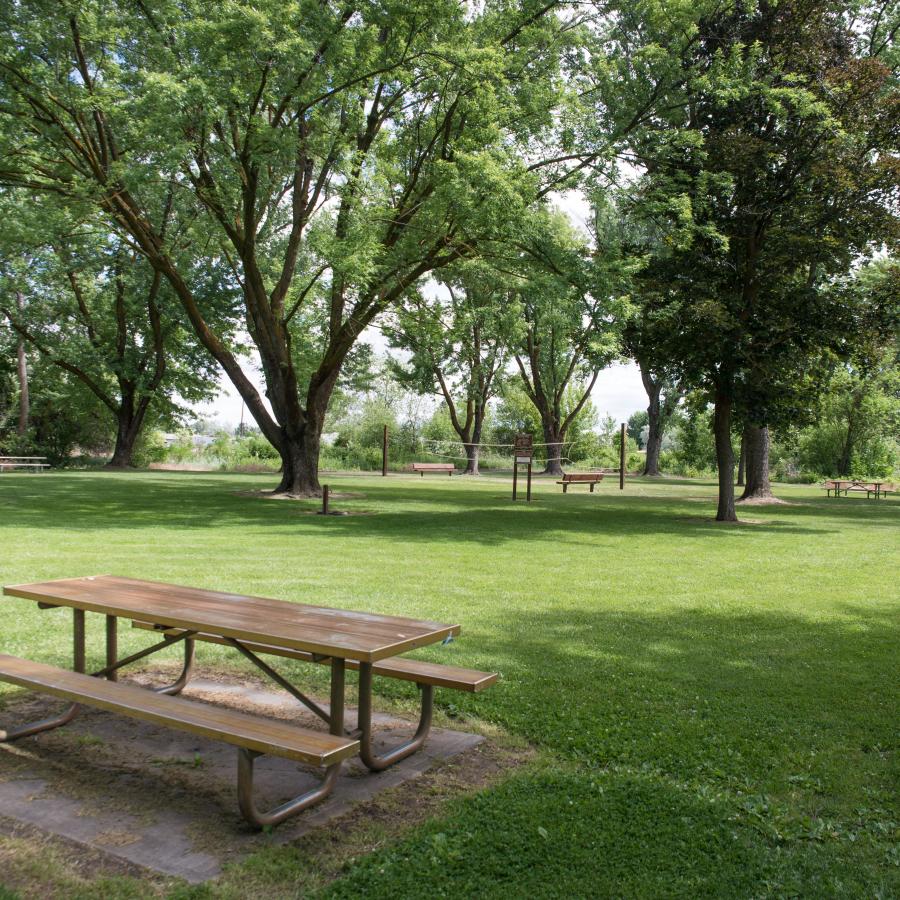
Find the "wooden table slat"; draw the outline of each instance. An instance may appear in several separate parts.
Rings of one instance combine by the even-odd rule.
[[[367,662],[374,662],[459,634],[459,626],[398,617],[382,616],[239,595],[111,576],[87,577],[4,587],[4,593],[12,596],[187,629],[212,632],[229,637]]]
[[[141,687],[92,677],[59,669],[40,663],[0,653],[0,679],[27,688],[36,689],[73,702],[84,702],[102,709],[125,714],[157,724],[177,727],[195,734],[250,748],[259,752],[282,756],[319,766],[330,765],[353,754],[358,749],[358,742],[276,720],[266,719],[235,710],[153,692]]]

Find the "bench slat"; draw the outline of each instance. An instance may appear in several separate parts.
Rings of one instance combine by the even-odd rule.
[[[285,757],[316,766],[329,766],[355,754],[360,746],[358,741],[254,716],[249,714],[158,693],[132,685],[105,680],[0,653],[0,680],[69,700],[222,741],[262,753]]]
[[[498,682],[498,674],[435,663],[396,657],[373,664],[373,674],[469,692],[478,692]],[[302,651],[243,641],[242,644],[254,652],[310,662],[329,663],[328,659],[314,658],[313,654]],[[177,635],[182,632],[178,629],[157,629],[150,623],[133,621],[132,626],[170,635]],[[217,635],[200,632],[193,639],[221,645],[230,645],[227,640]],[[359,669],[357,660],[347,659],[344,663],[348,669]]]

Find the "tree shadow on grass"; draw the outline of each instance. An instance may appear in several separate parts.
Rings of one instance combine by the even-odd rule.
[[[549,771],[513,777],[505,786],[473,799],[398,849],[368,858],[335,893],[342,897],[366,884],[366,896],[413,896],[405,889],[424,882],[451,895],[484,895],[474,887],[506,880],[533,895],[574,895],[621,896],[877,895],[891,881],[890,851],[896,781],[892,758],[900,712],[897,695],[899,614],[849,604],[826,619],[758,611],[735,613],[691,609],[651,612],[577,607],[520,611],[466,632],[464,640],[442,652],[444,661],[502,671],[503,681],[483,695],[457,697],[438,692],[439,706],[492,721],[572,761],[572,772]]]
[[[548,539],[558,543],[595,545],[602,535],[628,536],[655,533],[702,539],[762,532],[811,535],[837,531],[840,527],[825,515],[815,525],[796,522],[796,516],[821,515],[826,506],[807,513],[799,506],[747,510],[746,517],[753,524],[714,523],[712,499],[708,513],[685,497],[641,495],[539,495],[532,504],[516,503],[492,492],[391,482],[383,486],[365,486],[365,499],[335,503],[339,509],[367,508],[377,515],[326,519],[305,515],[318,501],[278,502],[239,495],[248,482],[224,477],[170,474],[134,478],[97,475],[17,479],[4,476],[0,504],[8,521],[32,528],[88,531],[151,528],[192,529],[243,526],[279,533],[375,538],[403,542],[467,542],[494,546],[511,541]],[[880,509],[866,514],[871,519],[882,513]]]

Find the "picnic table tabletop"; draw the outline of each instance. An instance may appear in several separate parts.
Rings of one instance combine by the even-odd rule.
[[[363,662],[373,662],[401,654],[411,649],[439,642],[459,634],[460,626],[402,617],[364,613],[108,575],[98,575],[4,587],[5,595],[194,631],[217,634],[223,637]]]

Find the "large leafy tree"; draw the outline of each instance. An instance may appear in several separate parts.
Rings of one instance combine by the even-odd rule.
[[[490,401],[497,393],[519,323],[520,308],[512,292],[504,290],[503,279],[495,270],[479,263],[467,263],[444,271],[440,290],[421,292],[399,312],[389,326],[393,344],[409,353],[408,360],[395,362],[394,371],[401,383],[422,393],[438,394],[445,403],[451,424],[463,446],[466,457],[465,474],[477,475],[480,449]]]
[[[517,293],[522,309],[521,337],[516,343],[513,355],[525,392],[539,413],[547,456],[546,473],[560,475],[568,431],[588,401],[600,373],[620,352],[621,328],[628,306],[624,292],[627,270],[620,252],[613,208],[598,208],[595,220],[595,249],[592,253],[585,236],[575,231],[560,214],[537,215],[516,245],[520,250],[521,281]]]
[[[831,289],[846,324],[842,339],[828,355],[831,361],[831,377],[817,409],[818,428],[811,430],[806,448],[807,455],[816,456],[817,471],[838,476],[867,476],[889,474],[891,466],[891,443],[896,447],[900,434],[900,264],[895,260],[882,259],[835,283]],[[885,448],[884,459],[876,459],[875,448]],[[879,465],[888,470],[879,472]]]
[[[360,332],[426,274],[468,253],[497,232],[535,191],[540,163],[520,164],[520,151],[533,135],[554,130],[558,36],[570,30],[543,6],[491,4],[475,15],[451,0],[340,5],[259,0],[223,4],[89,0],[77,4],[28,0],[5,6],[1,112],[8,127],[1,178],[29,189],[92,201],[166,280],[179,299],[200,341],[233,381],[263,433],[278,448],[283,464],[282,490],[300,494],[316,492],[320,434],[331,392]],[[174,189],[172,216],[178,227],[201,234],[207,252],[225,259],[242,291],[242,315],[261,362],[271,414],[195,288],[193,266],[182,264],[151,210],[168,189]],[[315,366],[298,372],[292,347],[303,331],[304,309],[318,305],[328,326],[320,336]],[[576,163],[558,159],[547,168],[547,186],[563,179]]]
[[[637,196],[643,221],[660,227],[662,237],[644,274],[645,309],[656,333],[663,336],[659,349],[687,383],[704,386],[715,405],[714,425],[719,473],[718,520],[735,520],[732,430],[734,415],[758,428],[790,419],[807,401],[790,387],[803,384],[805,371],[842,326],[824,286],[861,256],[897,238],[896,204],[900,172],[896,150],[900,136],[900,102],[891,60],[879,58],[888,45],[860,27],[876,20],[821,0],[792,0],[783,3],[729,4],[701,23],[702,38],[684,60],[693,76],[686,80],[684,101],[640,133],[633,146],[646,171]]]
[[[0,310],[22,342],[50,363],[82,383],[114,418],[116,439],[109,466],[130,467],[135,447],[148,416],[157,421],[171,417],[182,401],[193,402],[210,397],[217,386],[212,361],[193,340],[169,285],[142,257],[94,219],[78,222],[46,203],[39,215],[6,196],[0,228]]]

